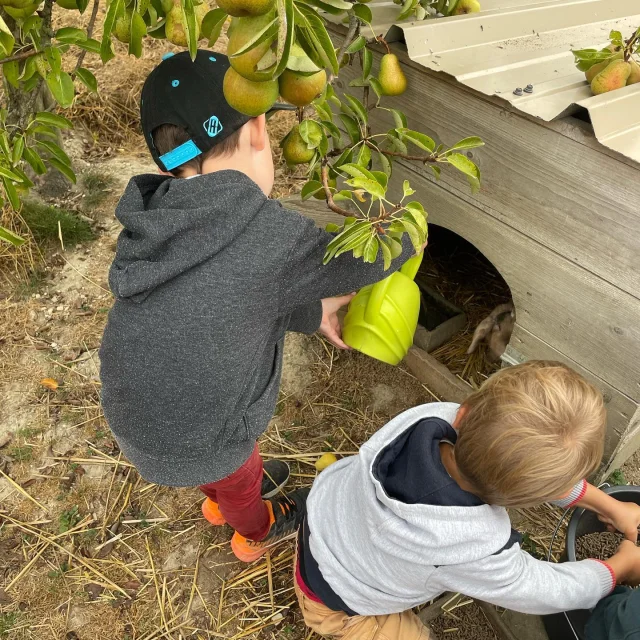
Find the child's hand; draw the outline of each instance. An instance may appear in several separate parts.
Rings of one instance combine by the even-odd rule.
[[[627,584],[631,586],[636,586],[640,584],[640,548],[628,540],[624,540],[621,544],[616,554],[607,560],[607,563],[615,573],[618,584]]]
[[[337,311],[344,306],[348,304],[355,295],[355,292],[344,296],[322,299],[322,320],[318,331],[322,335],[335,346],[340,349],[349,349],[348,345],[343,342],[341,338],[341,327],[337,315]]]
[[[638,541],[638,528],[640,525],[640,506],[634,503],[617,501],[616,499],[614,507],[606,514],[601,514],[598,516],[599,520],[607,524],[610,531],[618,531],[624,534],[627,539],[634,543]]]

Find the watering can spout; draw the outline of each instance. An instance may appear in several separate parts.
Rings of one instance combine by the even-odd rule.
[[[420,253],[407,260],[401,268],[400,271],[402,273],[413,280],[417,274],[423,259],[424,252],[420,252]]]

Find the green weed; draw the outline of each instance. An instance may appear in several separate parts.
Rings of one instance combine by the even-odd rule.
[[[21,298],[25,299],[30,297],[34,294],[40,292],[46,280],[46,275],[44,271],[40,269],[35,269],[29,273],[28,278],[20,281],[16,288],[16,294]]]
[[[615,486],[622,486],[628,484],[622,469],[616,469],[612,473],[607,480],[608,483]]]
[[[111,174],[95,170],[89,170],[82,174],[81,182],[84,193],[83,208],[88,210],[99,206],[108,196],[109,192],[115,181]]]
[[[18,620],[19,614],[18,612],[8,612],[0,614],[0,636],[7,635],[16,624]]]
[[[79,522],[80,518],[78,511],[78,505],[77,505],[61,513],[59,517],[59,533],[63,533],[66,532],[72,528]]]
[[[60,231],[65,244],[72,245],[88,241],[95,237],[90,225],[75,212],[57,207],[47,205],[34,200],[25,200],[21,215],[38,243],[43,244],[58,241]]]
[[[23,462],[31,460],[33,457],[33,452],[32,447],[26,445],[24,446],[14,446],[9,449],[9,454],[12,458],[18,462]]]

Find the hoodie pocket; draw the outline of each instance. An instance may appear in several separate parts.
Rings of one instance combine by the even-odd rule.
[[[245,411],[243,417],[243,423],[247,433],[247,437],[256,439],[265,431],[273,414],[277,401],[282,369],[282,351],[283,345],[281,340],[276,344],[274,356],[274,365],[267,385],[257,400],[251,403]]]

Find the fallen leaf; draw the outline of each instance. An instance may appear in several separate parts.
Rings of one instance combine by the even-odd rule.
[[[40,381],[40,384],[50,391],[55,391],[60,387],[59,383],[56,379],[52,378],[45,378]]]

